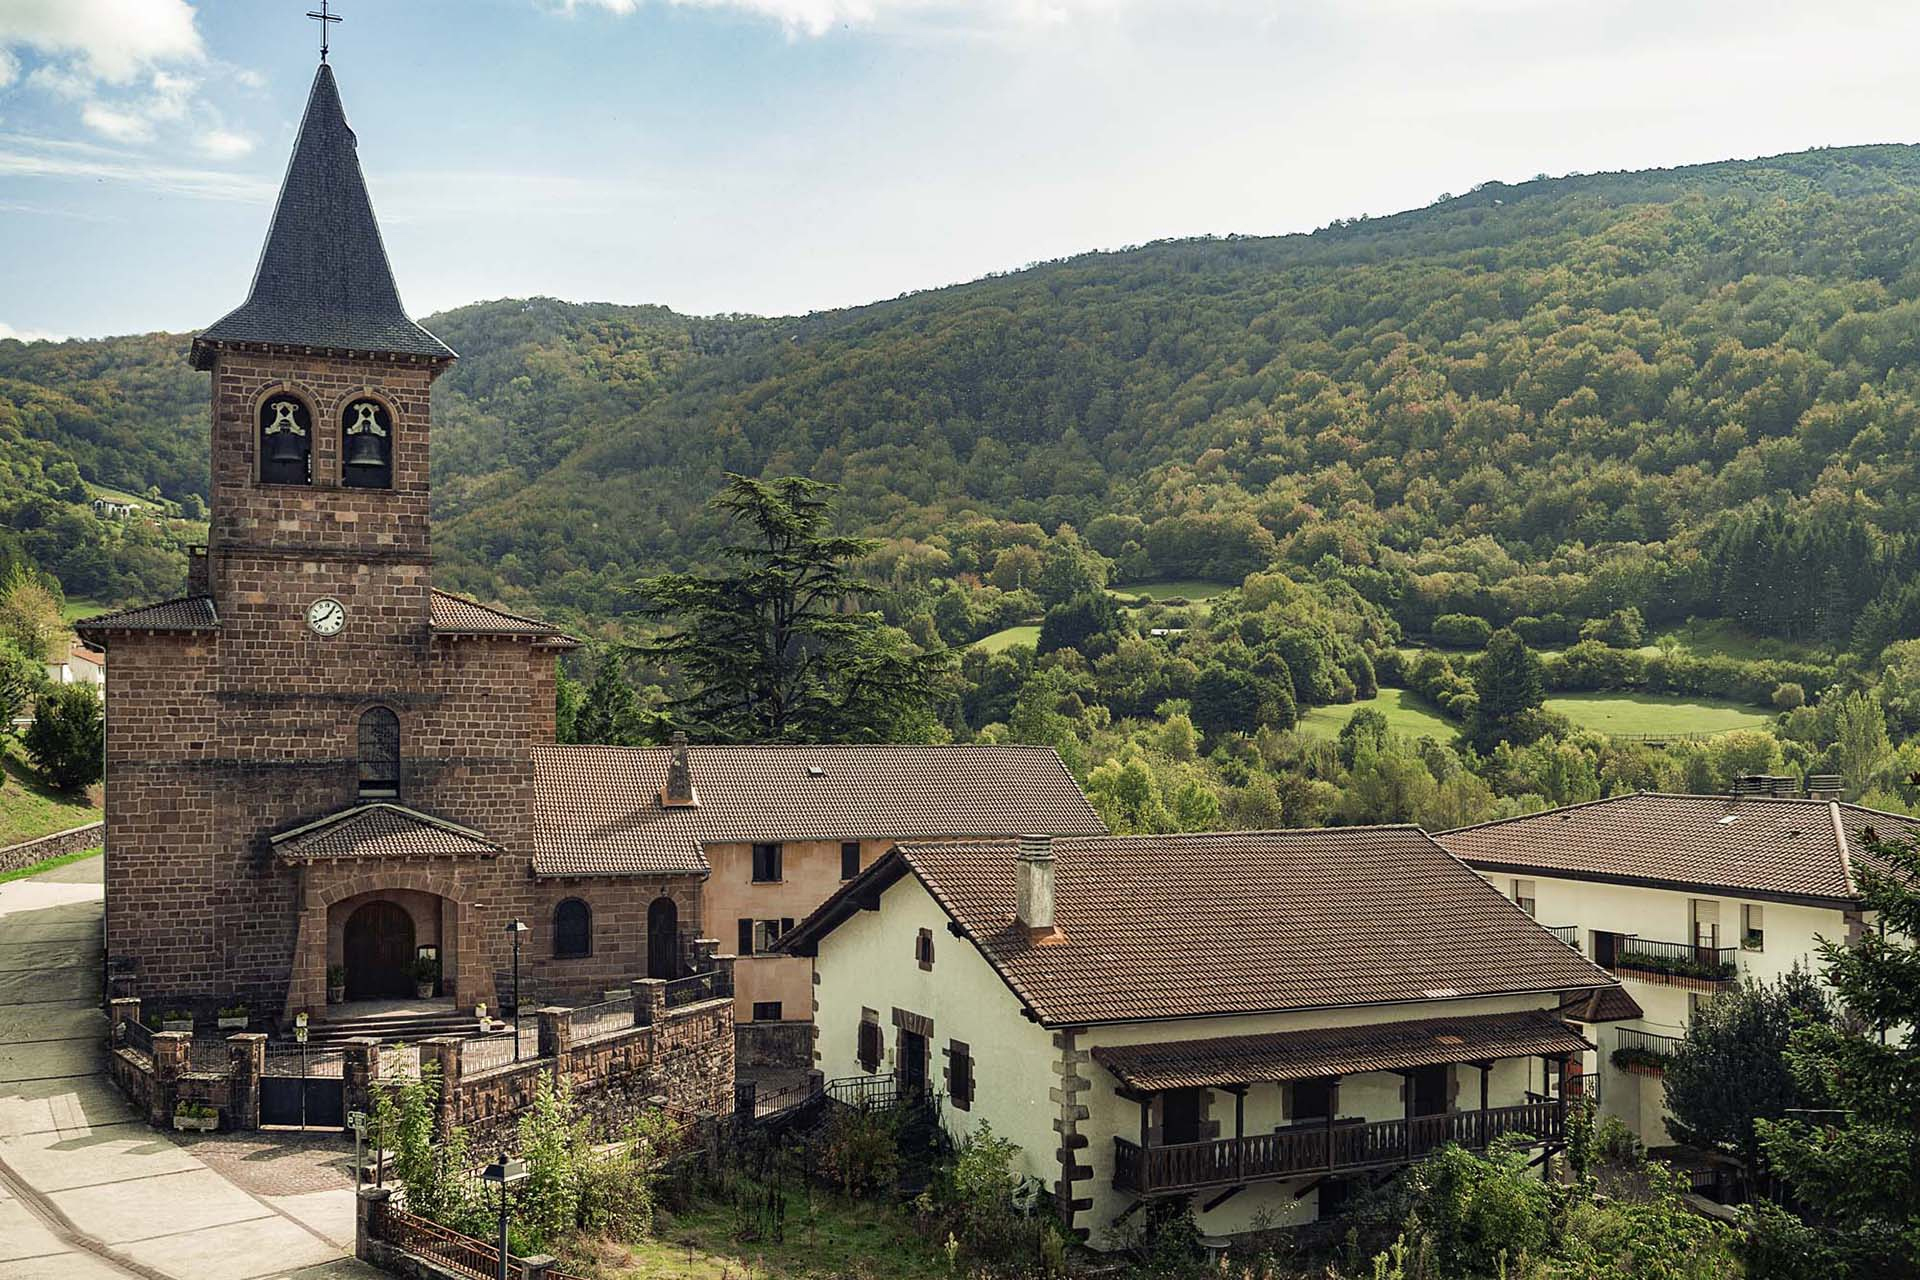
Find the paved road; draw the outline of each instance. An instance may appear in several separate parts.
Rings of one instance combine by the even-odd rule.
[[[154,1130],[134,1115],[104,1072],[105,1019],[97,1001],[103,926],[100,860],[94,859],[0,886],[0,1280],[274,1280],[358,1280],[382,1274],[351,1259],[353,1216],[349,1147],[339,1140],[262,1141],[257,1135],[219,1135],[197,1140]]]

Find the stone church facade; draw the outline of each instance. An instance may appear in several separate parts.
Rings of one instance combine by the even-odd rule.
[[[553,933],[586,912],[621,925],[633,954],[609,954],[606,979],[647,976],[647,921],[669,937],[652,945],[657,976],[677,976],[700,920],[697,874],[600,876],[589,887],[530,874],[537,833],[534,750],[553,743],[555,662],[575,642],[554,627],[433,589],[428,504],[430,393],[456,354],[405,315],[387,263],[330,67],[320,68],[248,302],[195,338],[190,359],[212,375],[212,501],[208,546],[193,564],[187,597],[83,621],[81,636],[110,650],[117,674],[108,710],[105,813],[108,964],[150,999],[203,1007],[240,1000],[271,1014],[324,1006],[329,969],[344,969],[349,999],[412,995],[416,960],[437,959],[440,992],[462,1006],[499,1003],[511,961],[509,921],[524,920],[522,977],[532,992],[560,994],[601,978],[557,956]]]

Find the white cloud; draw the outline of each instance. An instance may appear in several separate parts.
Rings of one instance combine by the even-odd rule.
[[[215,127],[200,133],[194,140],[195,147],[202,154],[214,160],[230,160],[239,158],[251,153],[255,145],[254,138],[223,128]]]
[[[10,84],[17,78],[19,71],[19,65],[17,59],[4,48],[0,46],[0,87],[4,87]]]
[[[198,61],[205,55],[189,0],[7,0],[0,8],[0,47],[24,45],[49,58],[75,58],[92,78],[112,84],[128,84],[154,65]]]
[[[259,203],[271,201],[277,187],[270,180],[218,170],[153,162],[117,149],[85,143],[37,138],[15,134],[0,134],[0,177],[27,177],[113,183],[145,190],[219,200]]]
[[[31,330],[21,330],[0,321],[0,340],[15,339],[24,342],[61,340],[59,335]]]
[[[124,109],[96,101],[87,104],[82,111],[82,120],[87,126],[103,136],[122,143],[150,142],[154,136],[153,126],[145,116],[136,111]]]
[[[840,25],[871,25],[891,18],[921,16],[991,25],[1056,25],[1083,14],[1110,12],[1139,0],[662,0],[676,7],[732,10],[778,22],[791,33],[819,36]],[[583,9],[596,9],[622,16],[637,12],[647,0],[557,0],[558,11],[571,14]]]

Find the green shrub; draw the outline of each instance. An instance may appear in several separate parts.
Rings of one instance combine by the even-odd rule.
[[[1433,623],[1432,634],[1434,642],[1452,647],[1482,649],[1492,634],[1493,628],[1485,619],[1465,614],[1454,613],[1438,616]]]
[[[102,777],[104,742],[104,723],[101,699],[88,684],[54,685],[38,698],[33,719],[22,739],[34,767],[49,784],[62,791],[79,791]]]
[[[831,1182],[849,1195],[871,1194],[893,1186],[899,1173],[896,1125],[890,1113],[839,1109],[828,1123],[822,1151],[822,1168]]]

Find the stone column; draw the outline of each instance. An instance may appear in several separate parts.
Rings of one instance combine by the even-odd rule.
[[[343,1054],[344,1106],[349,1111],[371,1112],[372,1089],[380,1077],[381,1056],[379,1040],[368,1037],[351,1039],[345,1042]]]
[[[169,1126],[179,1095],[179,1078],[190,1066],[192,1035],[187,1032],[160,1032],[153,1035],[153,1087],[150,1099],[149,1121],[157,1126]]]
[[[424,1072],[430,1062],[438,1067],[439,1093],[436,1107],[435,1126],[436,1134],[443,1137],[452,1130],[457,1114],[455,1096],[462,1077],[462,1038],[452,1036],[442,1036],[420,1042],[421,1064]]]
[[[378,1267],[385,1257],[380,1238],[383,1215],[392,1197],[392,1190],[382,1187],[367,1186],[360,1189],[356,1206],[356,1231],[355,1258]]]
[[[122,1029],[126,1023],[139,1021],[141,1002],[138,997],[115,997],[109,1001],[110,1023],[110,1047],[119,1047],[125,1043],[125,1033]]]
[[[664,1019],[666,1009],[665,1000],[666,980],[654,978],[634,979],[631,984],[634,994],[634,1026],[656,1026]]]
[[[228,1036],[229,1053],[228,1124],[234,1130],[254,1130],[259,1128],[260,1080],[263,1075],[267,1037],[264,1033],[242,1033]]]
[[[571,1056],[574,1034],[572,1009],[568,1007],[549,1006],[537,1009],[538,1031],[538,1056],[542,1059],[553,1058],[555,1085],[572,1069]]]
[[[690,961],[690,968],[693,973],[708,973],[714,968],[714,958],[718,952],[720,944],[719,939],[709,938],[695,938],[692,943],[692,955]]]
[[[520,1273],[523,1280],[547,1280],[556,1264],[556,1259],[549,1255],[539,1254],[520,1259]]]

